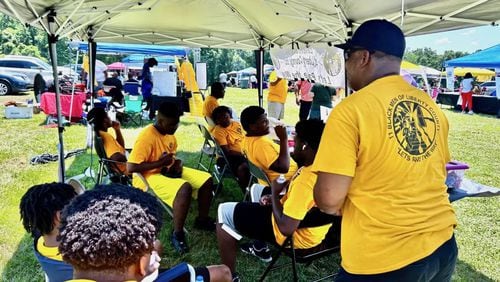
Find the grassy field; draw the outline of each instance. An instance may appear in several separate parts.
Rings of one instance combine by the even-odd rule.
[[[57,162],[40,165],[30,165],[29,160],[33,156],[45,153],[57,154],[57,129],[40,126],[45,118],[43,114],[35,115],[33,119],[21,120],[4,119],[3,102],[7,100],[23,101],[30,96],[24,95],[0,97],[0,127],[3,133],[0,142],[0,191],[1,195],[0,208],[0,272],[2,281],[44,281],[42,272],[32,252],[32,240],[22,227],[18,209],[20,197],[32,185],[57,180]],[[459,256],[454,281],[500,281],[500,198],[469,198],[453,203],[459,223],[455,233],[459,246]],[[500,119],[483,115],[463,115],[444,109],[450,123],[450,147],[453,159],[464,161],[471,165],[471,169],[467,171],[467,177],[484,184],[500,187]],[[192,251],[183,256],[176,255],[170,247],[168,237],[171,229],[169,217],[165,217],[166,223],[160,237],[166,248],[162,263],[166,268],[184,260],[195,265],[216,264],[220,262],[216,245],[216,235],[194,230],[192,226],[197,207],[193,203],[188,220],[187,227],[190,231],[188,239]],[[176,135],[180,145],[180,155],[190,166],[195,166],[203,139],[192,117],[186,116],[181,119],[182,123]],[[308,267],[300,266],[301,280],[309,281],[320,275],[324,275],[336,271],[340,258],[335,255],[316,262]],[[245,90],[229,88],[222,104],[232,106],[238,113],[247,106],[257,104],[256,90]],[[89,149],[86,153],[66,160],[67,175],[72,176],[80,174],[89,166],[97,168],[97,159],[95,153]],[[239,271],[245,281],[256,281],[265,268],[264,264],[251,257],[239,254],[238,261]],[[64,143],[66,151],[85,148],[86,128],[80,125],[71,125],[64,132]],[[242,195],[234,181],[227,180],[221,193],[215,203],[241,200]],[[298,109],[294,102],[293,95],[288,96],[285,121],[289,124],[294,124],[298,118]],[[286,281],[291,279],[289,268],[271,274],[270,281]],[[140,129],[125,129],[126,147],[132,147],[136,136]],[[86,178],[85,183],[90,189],[95,181],[91,178]],[[217,204],[212,206],[211,215],[215,217]]]

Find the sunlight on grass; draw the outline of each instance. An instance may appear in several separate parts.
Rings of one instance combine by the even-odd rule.
[[[24,231],[20,222],[18,208],[20,198],[31,185],[57,180],[57,162],[34,166],[29,164],[30,157],[44,153],[57,154],[57,129],[39,126],[45,119],[44,114],[34,115],[34,119],[24,120],[9,120],[3,118],[4,107],[0,105],[0,126],[3,132],[0,142],[0,192],[2,196],[0,203],[0,271],[2,275],[1,281],[43,281],[42,272],[32,252],[32,240]],[[455,281],[500,281],[499,265],[500,257],[499,249],[500,229],[498,222],[500,215],[500,198],[496,198],[467,198],[453,204],[459,221],[456,231],[456,236],[459,246],[459,259],[454,277]],[[449,144],[453,159],[467,162],[471,166],[466,175],[474,180],[491,186],[500,187],[500,177],[498,168],[500,167],[500,119],[483,115],[463,115],[444,109],[450,124]],[[159,237],[166,247],[161,266],[168,267],[185,260],[195,265],[220,264],[215,235],[195,230],[192,227],[197,208],[195,202],[191,208],[188,219],[189,241],[192,251],[181,257],[177,256],[169,244],[169,236],[171,231],[170,218],[166,217],[166,224]],[[196,118],[187,115],[181,118],[181,124],[176,135],[179,143],[179,155],[190,167],[195,167],[203,139],[196,125]],[[239,114],[247,105],[257,105],[257,91],[229,88],[221,104],[230,106]],[[299,266],[300,279],[308,281],[336,270],[339,260],[339,256],[332,256],[314,263],[310,267]],[[97,158],[94,151],[89,149],[86,153],[66,160],[67,176],[82,174],[85,169],[90,166],[97,172]],[[249,256],[238,254],[239,271],[246,281],[256,281],[266,266]],[[66,128],[64,134],[65,151],[84,148],[86,144],[86,127],[75,125]],[[241,200],[242,195],[234,180],[226,180],[221,194],[215,199],[215,203],[211,209],[211,215],[215,216],[217,204],[221,202]],[[286,107],[285,122],[293,126],[298,119],[298,108],[295,104],[293,94],[289,94]],[[141,128],[127,128],[123,129],[127,148],[131,148]],[[290,270],[286,268],[273,273],[269,281],[282,281],[291,280]],[[95,183],[93,179],[88,178],[83,181],[90,189]],[[15,96],[17,100],[25,100],[27,96]]]

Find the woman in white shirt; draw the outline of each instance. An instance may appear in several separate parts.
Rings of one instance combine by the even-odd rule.
[[[460,93],[462,100],[462,113],[465,113],[465,108],[467,107],[468,108],[468,112],[469,114],[473,114],[472,107],[472,96],[473,92],[474,82],[471,72],[467,72],[464,77],[465,78],[461,81],[460,88]]]

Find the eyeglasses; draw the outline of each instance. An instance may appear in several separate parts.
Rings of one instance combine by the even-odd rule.
[[[365,48],[361,47],[351,47],[353,48],[345,49],[344,52],[344,59],[347,61],[351,56],[354,52],[362,50],[366,50],[369,51],[370,54],[372,54],[376,51],[369,50]]]

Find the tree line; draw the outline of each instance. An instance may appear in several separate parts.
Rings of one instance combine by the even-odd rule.
[[[31,27],[26,27],[18,21],[5,15],[0,15],[0,55],[6,55],[11,54],[33,56],[48,61],[49,57],[48,42],[46,33],[42,30]],[[255,67],[255,58],[254,51],[248,50],[224,49],[216,49],[202,48],[200,54],[201,61],[207,63],[207,76],[208,84],[217,81],[220,73],[243,69],[249,67]],[[468,55],[468,52],[453,51],[449,50],[440,55],[433,49],[427,47],[413,50],[406,50],[405,59],[409,62],[434,68],[439,70],[443,69],[443,65],[444,61],[463,56]],[[75,52],[68,47],[68,39],[62,38],[57,43],[58,65],[64,65],[75,62]],[[121,60],[124,56],[108,55],[98,54],[96,58],[108,64]],[[272,64],[269,52],[265,51],[264,64]],[[193,61],[191,53],[191,61]]]

